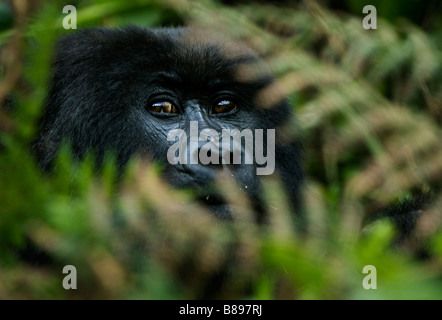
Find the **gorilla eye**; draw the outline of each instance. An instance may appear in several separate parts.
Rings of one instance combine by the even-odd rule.
[[[237,104],[230,100],[220,100],[212,109],[212,113],[217,114],[223,113],[227,113],[233,111],[237,109]]]
[[[164,102],[157,102],[152,104],[148,106],[148,110],[154,113],[159,113],[174,114],[178,113],[178,109],[171,103],[167,101],[162,101]]]

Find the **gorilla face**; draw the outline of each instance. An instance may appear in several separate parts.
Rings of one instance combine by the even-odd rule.
[[[116,154],[121,169],[133,155],[140,155],[151,161],[164,163],[164,178],[174,186],[195,189],[211,212],[222,218],[230,218],[231,211],[212,185],[217,173],[233,175],[240,186],[251,199],[258,217],[262,221],[263,204],[261,198],[259,170],[272,169],[272,163],[285,184],[287,193],[295,209],[299,206],[299,187],[303,177],[298,142],[282,134],[281,127],[287,124],[291,115],[289,106],[275,88],[274,81],[257,56],[247,48],[215,36],[190,29],[146,29],[131,27],[123,29],[107,29],[101,28],[85,29],[60,40],[54,64],[53,78],[39,135],[34,144],[34,149],[42,169],[49,170],[62,141],[70,141],[75,156],[80,160],[89,149],[96,153],[98,166],[103,160],[105,153],[110,151]]]

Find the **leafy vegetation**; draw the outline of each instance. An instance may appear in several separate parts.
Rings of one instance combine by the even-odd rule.
[[[266,59],[296,111],[297,119],[290,130],[302,133],[308,182],[304,191],[309,222],[308,234],[298,234],[285,208],[285,199],[277,179],[269,179],[265,185],[271,216],[270,225],[258,226],[252,222],[248,205],[230,180],[219,181],[227,198],[241,209],[238,221],[228,223],[216,220],[192,201],[192,195],[171,189],[158,178],[159,167],[134,160],[119,188],[115,184],[115,166],[111,157],[100,174],[94,174],[92,156],[82,163],[72,162],[68,146],[60,153],[55,170],[49,176],[41,173],[29,151],[47,89],[50,62],[55,38],[67,32],[62,26],[64,0],[17,2],[14,28],[10,28],[12,16],[7,7],[0,6],[1,80],[0,87],[0,299],[192,299],[208,297],[235,299],[442,299],[442,128],[442,38],[441,11],[435,10],[424,26],[416,24],[416,17],[398,18],[393,12],[402,12],[403,1],[391,5],[384,19],[379,3],[377,30],[362,29],[362,4],[350,0],[344,10],[329,9],[327,2],[303,1],[287,7],[244,1],[240,4],[228,5],[213,1],[170,0],[166,1],[139,0],[135,1],[99,0],[71,1],[77,8],[78,28],[99,25],[113,27],[132,23],[149,27],[189,24],[200,28],[216,30],[248,44]],[[396,200],[433,192],[435,201],[421,214],[414,239],[395,247],[395,231],[391,222],[385,219],[366,224],[372,216]],[[78,290],[64,290],[62,268],[74,264],[78,273]],[[365,290],[362,285],[366,264],[377,268],[377,290]],[[40,264],[29,263],[17,249],[25,252],[30,239],[37,246]],[[221,278],[223,286],[215,291],[214,286]]]

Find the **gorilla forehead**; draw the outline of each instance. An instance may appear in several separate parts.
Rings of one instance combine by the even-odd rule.
[[[216,75],[232,72],[241,64],[259,62],[259,57],[248,48],[223,37],[221,35],[190,28],[162,28],[146,30],[144,29],[137,29],[145,35],[144,42],[146,57],[152,67],[159,65],[166,66],[183,76],[190,75],[196,79],[195,75],[199,75],[201,79],[212,78]]]
[[[194,86],[206,85],[210,79],[229,79],[235,82],[236,72],[242,65],[259,64],[259,58],[254,52],[242,45],[224,38],[219,35],[190,28],[166,28],[148,29],[137,27],[127,27],[119,29],[91,28],[82,30],[62,40],[60,51],[65,52],[66,47],[70,47],[70,57],[60,57],[59,63],[77,66],[92,60],[96,63],[88,68],[96,68],[103,76],[126,77],[132,77],[158,71],[168,71],[177,75],[186,82],[191,81]]]

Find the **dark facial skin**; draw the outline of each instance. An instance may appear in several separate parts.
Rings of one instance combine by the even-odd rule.
[[[106,152],[111,151],[117,155],[119,164],[122,169],[132,156],[141,155],[149,160],[161,162],[164,168],[163,177],[174,186],[181,188],[194,188],[211,211],[221,218],[231,218],[231,210],[212,187],[215,175],[220,172],[233,174],[238,184],[249,196],[256,209],[258,222],[263,220],[260,176],[256,176],[256,164],[170,164],[167,160],[167,151],[174,142],[167,140],[168,132],[173,129],[182,129],[189,135],[190,122],[195,120],[200,131],[207,128],[213,129],[220,133],[222,129],[265,129],[276,129],[276,146],[275,150],[276,170],[286,185],[286,190],[295,210],[299,208],[299,187],[303,177],[298,143],[289,137],[281,137],[281,127],[287,124],[291,115],[289,106],[281,95],[266,100],[265,93],[274,86],[273,77],[264,69],[258,57],[247,48],[216,37],[190,29],[145,29],[132,27],[123,29],[107,29],[101,28],[85,29],[64,38],[60,41],[54,63],[54,73],[46,107],[41,123],[41,130],[34,144],[34,150],[43,169],[49,170],[62,141],[70,141],[76,158],[81,159],[89,149],[95,152],[99,167]],[[197,152],[205,142],[200,142],[197,150],[188,149],[188,153]]]

